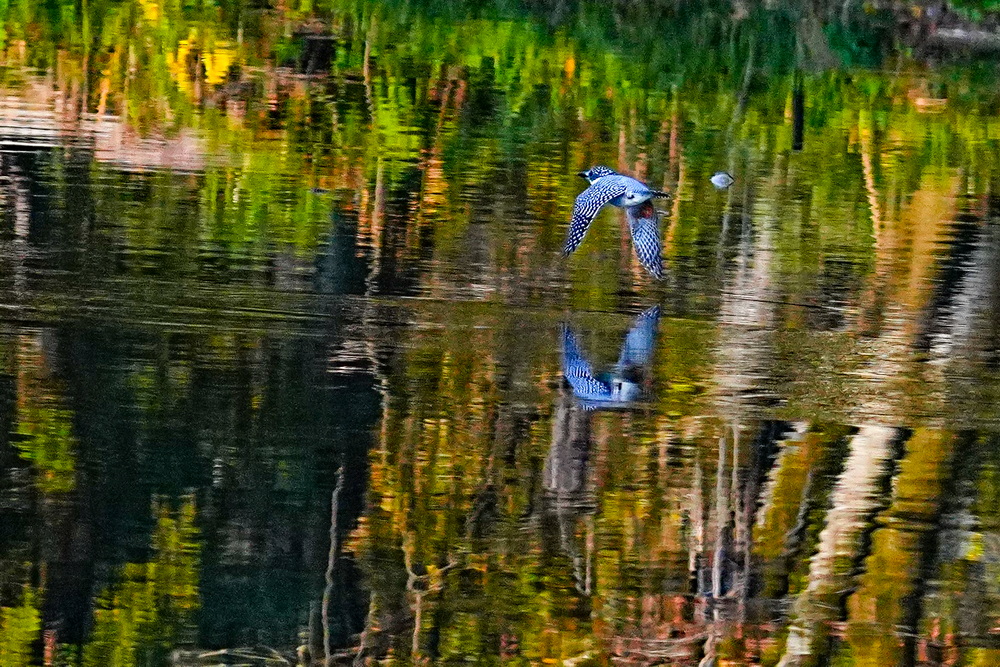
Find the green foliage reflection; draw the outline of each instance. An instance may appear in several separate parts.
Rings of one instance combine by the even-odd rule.
[[[29,586],[24,586],[21,603],[13,607],[0,607],[0,664],[12,667],[25,667],[34,664],[34,645],[41,636],[41,618],[39,608],[39,592]]]
[[[156,523],[152,538],[153,557],[147,562],[126,564],[122,568],[119,581],[97,596],[92,637],[83,650],[83,664],[89,667],[130,667],[163,662],[173,649],[187,637],[193,615],[199,607],[199,582],[200,549],[194,500],[188,497],[175,512],[164,503],[154,504]]]

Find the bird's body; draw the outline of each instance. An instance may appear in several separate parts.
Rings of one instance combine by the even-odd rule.
[[[612,372],[595,376],[591,365],[584,357],[574,335],[567,325],[563,330],[563,370],[564,376],[584,408],[589,410],[627,407],[643,396],[641,381],[644,367],[649,364],[654,349],[660,309],[657,305],[638,316],[627,334],[622,346],[618,361]]]
[[[621,186],[624,190],[621,195],[616,196],[606,203],[622,208],[641,203],[655,197],[670,197],[668,193],[652,189],[637,179],[618,173],[603,165],[598,165],[578,174],[587,180],[592,186],[600,179],[608,179],[606,183],[614,183]]]
[[[605,166],[599,165],[579,174],[591,185],[576,198],[570,227],[564,249],[564,256],[569,255],[578,247],[597,214],[608,203],[626,210],[635,251],[644,267],[658,279],[662,274],[662,261],[660,257],[660,235],[657,214],[650,201],[657,197],[669,197],[668,193],[652,189],[637,179],[618,173]]]

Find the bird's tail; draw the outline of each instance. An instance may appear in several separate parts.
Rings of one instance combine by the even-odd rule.
[[[656,190],[653,190],[653,198],[668,198],[672,197],[672,194],[668,192]]]

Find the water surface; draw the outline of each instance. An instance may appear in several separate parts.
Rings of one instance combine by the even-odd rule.
[[[438,4],[323,2],[319,6],[191,8],[142,0],[65,13],[7,9],[0,107],[0,664],[147,665],[395,663],[848,665],[1000,664],[1000,375],[997,93],[989,64],[917,62],[834,34],[830,59],[819,56],[808,19],[760,10],[741,21],[689,11],[650,21],[664,40],[584,8],[575,21],[527,11],[443,11]],[[661,206],[666,278],[654,282],[634,258],[620,211],[603,212],[574,256],[559,255],[582,169],[602,162],[675,194]],[[708,179],[719,169],[735,174],[733,187],[718,191]]]

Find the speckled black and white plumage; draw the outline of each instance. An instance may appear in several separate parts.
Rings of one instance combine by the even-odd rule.
[[[564,325],[562,330],[563,336],[563,374],[575,393],[579,398],[596,400],[609,399],[611,395],[611,388],[609,383],[597,379],[594,375],[590,363],[584,358],[574,335],[568,326]]]
[[[660,310],[657,305],[637,316],[623,343],[618,362],[612,372],[596,377],[588,360],[584,358],[576,338],[568,326],[563,326],[563,374],[582,406],[589,410],[627,407],[641,397],[643,392],[639,380],[644,372],[639,369],[648,365],[654,350]]]
[[[617,172],[604,165],[596,165],[588,170],[580,173],[580,175],[588,180],[588,182],[592,183],[596,180],[602,177],[612,175],[619,175]]]
[[[632,238],[634,251],[643,267],[657,279],[662,278],[661,238],[658,212],[649,200],[640,205],[626,207],[626,213]]]
[[[618,173],[602,165],[598,165],[580,174],[592,185],[576,197],[569,230],[563,251],[564,256],[569,255],[580,245],[590,226],[600,210],[609,203],[626,209],[636,254],[645,268],[658,279],[662,276],[662,262],[660,258],[658,215],[649,202],[654,197],[669,197],[667,193],[653,190],[638,180]]]
[[[563,252],[564,256],[573,252],[582,241],[590,225],[602,207],[614,199],[626,195],[627,189],[624,177],[617,176],[600,178],[576,198],[570,227]]]
[[[642,313],[636,318],[623,343],[617,365],[617,369],[621,372],[630,367],[647,365],[652,357],[660,314],[660,306],[653,306]]]

